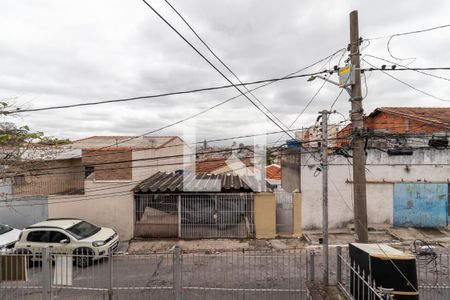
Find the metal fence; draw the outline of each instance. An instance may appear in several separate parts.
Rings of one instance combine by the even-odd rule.
[[[261,251],[236,251],[216,253],[183,253],[177,246],[173,251],[162,253],[131,255],[116,255],[95,260],[90,256],[54,255],[44,249],[41,261],[32,262],[29,255],[17,254],[0,254],[1,263],[0,299],[163,299],[306,299],[306,263],[307,256],[305,250]],[[91,260],[89,265],[77,264],[78,258],[86,258]]]
[[[416,262],[419,287],[419,292],[421,299],[429,299],[433,300],[444,299],[450,299],[450,255],[448,252],[438,253],[431,248],[426,247],[416,254],[417,256]]]
[[[337,263],[336,278],[338,286],[348,299],[378,300],[395,299],[389,294],[389,290],[384,290],[380,287],[378,287],[375,281],[371,279],[370,274],[365,274],[363,270],[357,265],[348,261],[347,256],[342,254],[340,246],[337,249]]]
[[[135,236],[144,237],[169,237],[192,238],[246,238],[254,236],[254,196],[250,193],[198,193],[196,194],[157,194],[135,195]]]

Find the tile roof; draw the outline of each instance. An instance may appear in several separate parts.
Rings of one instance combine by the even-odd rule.
[[[432,123],[434,125],[441,126],[450,129],[450,107],[382,107],[378,108],[372,113],[368,117],[373,116],[380,112],[383,112],[413,119],[420,121]]]
[[[281,180],[281,168],[280,166],[276,164],[273,164],[266,167],[266,176],[268,179]]]
[[[169,192],[186,192],[183,190],[185,183],[187,192],[192,191],[195,192],[220,192],[213,187],[219,187],[221,192],[252,192],[252,189],[245,183],[257,183],[254,178],[247,176],[241,178],[237,175],[223,174],[211,174],[203,173],[195,174],[193,173],[186,175],[185,182],[183,182],[183,175],[178,173],[158,172],[139,183],[133,190],[136,193],[146,193]],[[198,179],[201,181],[194,181],[194,179]]]
[[[230,158],[212,158],[205,160],[196,162],[196,172],[199,173],[213,173],[217,170],[227,166],[227,162],[226,161]],[[250,159],[246,158],[244,159],[239,159],[240,163],[241,161],[245,166],[249,167],[253,166],[253,164]],[[231,159],[230,163],[235,163],[239,161],[235,160]]]

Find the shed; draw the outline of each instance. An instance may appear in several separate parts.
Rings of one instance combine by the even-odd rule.
[[[251,187],[256,182],[255,178],[247,176],[241,178],[237,175],[225,174],[192,173],[188,174],[158,172],[141,182],[133,189],[135,202],[135,225],[134,236],[139,237],[154,237],[207,238],[241,238],[254,237],[254,196]]]

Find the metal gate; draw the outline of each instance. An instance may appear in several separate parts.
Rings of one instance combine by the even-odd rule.
[[[246,238],[253,237],[254,233],[254,198],[253,194],[247,193],[234,193],[212,194],[193,194],[181,195],[180,206],[180,238]]]
[[[252,193],[193,193],[191,194],[182,193],[178,194],[153,194],[135,195],[135,228],[134,232],[136,237],[149,237],[168,238],[172,237],[187,238],[248,238],[254,236],[254,197]]]
[[[394,225],[401,227],[447,227],[448,221],[448,183],[396,183],[394,186]]]
[[[157,237],[161,238],[178,237],[178,206],[179,196],[175,195],[157,194],[150,195],[135,195],[135,231],[134,233],[136,237]]]
[[[281,191],[275,191],[276,205],[276,230],[277,234],[284,234],[288,235],[293,234],[293,219],[294,209],[293,204],[294,194],[283,190]]]

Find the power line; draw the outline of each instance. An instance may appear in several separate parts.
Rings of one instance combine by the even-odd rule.
[[[167,0],[164,1],[168,4],[168,5],[181,19],[194,34],[216,59],[228,70],[245,89],[262,107],[266,109],[268,113],[272,115],[277,121],[285,127],[287,128],[287,126],[273,113],[265,106],[263,102],[258,99],[247,87],[245,84],[244,86],[242,82],[239,78],[223,60],[219,57],[216,54],[211,48],[199,35],[187,21],[173,5]]]
[[[239,95],[234,96],[205,109],[199,112],[187,117],[171,123],[165,125],[157,129],[149,131],[144,133],[119,142],[119,143],[112,144],[108,146],[102,148],[107,148],[111,146],[115,146],[140,137],[158,132],[168,128],[184,122],[194,118],[207,112],[213,109],[231,101],[241,96],[241,94],[237,94]],[[272,84],[292,76],[304,77],[309,76],[305,74],[303,75],[295,75],[314,66],[326,60],[330,57],[341,51],[341,49],[315,62],[311,63],[311,64],[296,71],[290,73],[278,79],[264,83],[250,90],[254,91]],[[323,71],[319,73],[326,73]]]
[[[266,113],[252,100],[243,92],[221,71],[209,60],[190,42],[169,22],[155,9],[145,0],[141,0],[146,5],[165,23],[184,41],[200,56],[227,81],[238,91],[254,106],[262,113],[273,123],[279,128],[284,131],[284,129]],[[291,135],[288,132],[285,133],[289,136]]]
[[[450,24],[446,24],[448,25],[443,25],[435,27],[424,29],[413,31],[395,34],[389,37],[389,39],[386,45],[387,49],[388,52],[391,57],[398,60],[406,60],[394,56],[391,51],[390,46],[390,44],[393,38],[396,37],[401,36],[414,34],[421,33],[443,28],[450,27]]]
[[[304,113],[316,98],[327,82],[328,81],[323,81],[322,85],[319,88],[313,95],[307,103],[302,110],[297,116],[294,120],[288,127],[287,127],[289,131],[291,128]],[[330,58],[321,68],[323,68],[327,65],[325,64],[329,64],[334,57],[337,53],[336,51]],[[342,54],[340,59],[338,60],[340,61],[345,53],[346,48],[342,48],[344,49],[341,49]],[[282,134],[277,140],[275,143],[279,142],[284,136],[284,134]]]
[[[410,68],[404,65],[390,61],[386,59],[373,55],[369,54],[365,54],[365,57],[370,57],[387,62],[392,64],[393,66],[398,65],[408,70],[414,71],[421,74],[429,76],[447,81],[450,81],[450,78],[445,77],[429,73],[423,71],[424,68]],[[447,70],[450,70],[450,67],[448,67]],[[436,68],[433,69],[436,70]]]
[[[384,70],[382,69],[380,69],[380,71],[393,79],[407,86],[412,89],[430,97],[434,98],[434,99],[446,102],[450,102],[450,100],[449,99],[445,99],[434,95],[415,87],[412,85],[395,77]],[[367,61],[368,60],[363,59],[365,62],[374,67],[375,67],[374,65]]]
[[[413,31],[409,31],[400,33],[397,33],[389,35],[381,36],[370,38],[364,38],[364,40],[374,40],[390,38],[394,36],[399,36],[412,34],[430,31],[443,28],[450,27],[450,24],[444,24],[446,25],[442,25],[429,28],[421,29]]]
[[[34,112],[52,110],[71,108],[87,106],[92,106],[111,103],[124,102],[164,97],[178,95],[188,94],[206,91],[220,90],[223,89],[231,88],[234,86],[230,84],[229,85],[225,85],[202,88],[198,88],[194,89],[179,91],[169,92],[158,94],[140,96],[125,98],[106,100],[89,102],[77,103],[65,105],[26,109],[18,109],[11,111],[3,111],[2,114],[12,114],[30,112]],[[331,72],[328,70],[323,70],[323,71],[307,74],[295,75],[291,75],[278,78],[273,78],[235,84],[237,86],[242,86],[253,85],[263,83],[271,83],[275,82],[299,78],[322,74]]]

